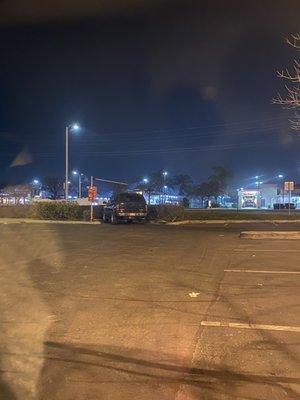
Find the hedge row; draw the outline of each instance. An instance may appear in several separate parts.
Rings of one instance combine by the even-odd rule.
[[[34,204],[30,205],[6,206],[0,206],[0,218],[30,218],[34,219],[57,220],[90,220],[90,206],[80,206],[76,203],[58,202],[42,202]],[[94,219],[102,219],[102,206],[94,206]]]
[[[0,218],[32,218],[33,216],[33,208],[31,205],[27,205],[11,206],[1,205],[0,208]]]
[[[148,207],[148,218],[151,220],[173,221],[188,220],[241,219],[288,219],[300,219],[300,212],[294,211],[289,217],[286,212],[278,211],[250,211],[222,210],[189,210],[180,205],[179,206],[171,205],[158,205]],[[41,202],[32,205],[20,206],[0,206],[0,218],[30,218],[50,220],[90,220],[90,206],[80,206],[75,203],[57,202]],[[102,219],[103,206],[94,206],[94,219]]]
[[[277,211],[269,210],[242,210],[227,209],[229,210],[219,209],[214,210],[212,209],[186,209],[182,206],[163,205],[149,206],[149,218],[155,220],[161,220],[169,222],[171,221],[190,220],[263,220],[300,219],[300,211],[292,210],[291,215],[286,212],[281,210]]]

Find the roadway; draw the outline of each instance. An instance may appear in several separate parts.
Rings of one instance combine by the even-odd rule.
[[[299,291],[300,285],[299,242],[284,240],[243,240],[238,237],[240,226],[218,226],[96,225],[0,224],[0,400],[7,400],[132,400],[197,400],[250,400],[298,399],[300,395],[299,358],[300,312]]]

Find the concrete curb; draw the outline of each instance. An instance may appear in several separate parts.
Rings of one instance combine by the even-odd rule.
[[[165,222],[164,224],[173,226],[184,225],[189,225],[208,224],[241,224],[248,223],[246,224],[257,223],[268,223],[277,224],[296,223],[300,223],[300,220],[268,220],[255,219],[251,220],[189,220],[181,221],[169,222]]]
[[[79,225],[99,225],[103,222],[99,221],[95,221],[91,222],[87,221],[66,221],[46,220],[37,220],[33,219],[9,218],[0,218],[0,224],[58,224]]]
[[[300,238],[300,231],[245,231],[240,233],[240,238],[247,239],[295,239],[299,240]]]

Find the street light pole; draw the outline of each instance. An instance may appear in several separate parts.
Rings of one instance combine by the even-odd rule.
[[[166,187],[166,177],[168,174],[167,170],[166,172],[165,170],[163,173],[163,202],[165,205],[166,201],[166,195],[165,191]]]
[[[81,177],[83,174],[75,170],[74,172],[73,170],[73,175],[77,176],[78,174],[78,198],[81,198],[82,190],[82,186]]]
[[[79,125],[75,123],[76,124],[66,126],[65,133],[65,199],[67,202],[68,198],[69,172],[69,134],[70,130],[77,131],[80,129]]]
[[[149,204],[150,206],[150,188],[148,184],[148,206]],[[144,178],[143,181],[144,184],[146,184],[150,183],[149,182],[148,178]],[[145,191],[147,194],[147,189]]]
[[[68,183],[69,177],[68,179],[69,169],[69,126],[66,127],[65,136],[65,199],[67,202],[68,198]]]
[[[93,222],[93,198],[90,202],[90,222]],[[90,186],[92,189],[93,185],[93,181],[94,183],[93,176],[91,176],[91,177]]]
[[[81,175],[83,174],[79,173],[79,181],[78,185],[79,183],[78,190],[78,198],[81,198],[82,194],[82,188]]]

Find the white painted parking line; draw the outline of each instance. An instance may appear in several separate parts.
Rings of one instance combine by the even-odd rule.
[[[232,251],[237,252],[271,252],[300,252],[300,248],[299,250],[291,249],[254,249],[244,248],[246,249],[240,248],[242,249],[235,249]]]
[[[229,328],[242,329],[263,330],[285,331],[288,332],[299,332],[300,334],[300,327],[294,326],[288,326],[270,325],[258,324],[236,323],[227,322],[213,321],[201,321],[201,326],[212,327],[222,327]]]
[[[244,269],[246,270],[238,269],[225,269],[224,272],[243,273],[253,273],[272,274],[299,274],[300,276],[300,271],[293,271],[267,270],[252,270]]]

